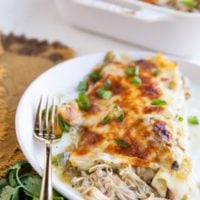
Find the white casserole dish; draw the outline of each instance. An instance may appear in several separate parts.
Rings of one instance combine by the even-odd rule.
[[[58,9],[63,18],[74,25],[91,31],[96,32],[116,38],[151,49],[181,56],[196,56],[200,55],[200,13],[190,13],[182,12],[171,9],[148,4],[137,0],[55,0]]]

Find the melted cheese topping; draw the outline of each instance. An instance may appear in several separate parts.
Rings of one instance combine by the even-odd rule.
[[[130,163],[136,166],[151,166],[164,161],[171,164],[175,158],[173,158],[172,149],[174,138],[178,134],[174,127],[174,118],[182,108],[177,108],[177,101],[184,101],[184,93],[181,87],[181,80],[180,75],[175,64],[162,62],[156,63],[159,59],[155,58],[154,60],[139,60],[131,63],[132,67],[137,66],[140,68],[140,77],[143,83],[139,86],[133,85],[130,80],[130,77],[125,75],[124,70],[130,66],[121,62],[115,62],[108,65],[102,70],[102,76],[101,80],[91,86],[87,94],[90,100],[91,106],[89,110],[83,113],[83,124],[79,132],[81,136],[78,149],[74,151],[71,157],[71,162],[76,166],[76,160],[82,160],[84,156],[89,157],[92,162],[102,157],[106,153],[113,157],[121,158],[123,163]],[[112,120],[106,125],[102,124],[103,118],[111,112],[114,105],[119,105],[125,113],[124,121],[120,122]],[[104,100],[98,97],[96,90],[101,87],[104,82],[109,79],[111,83],[110,89],[114,96],[109,100]],[[130,144],[129,148],[122,148],[114,142],[113,138],[120,138]],[[167,106],[152,106],[150,102],[154,99],[162,99],[167,102]],[[162,71],[160,76],[153,76],[153,72],[158,69]],[[85,165],[94,165],[88,161]],[[77,164],[77,166],[85,168],[84,165]]]
[[[113,61],[102,68],[101,73],[101,79],[97,82],[89,81],[89,88],[87,93],[90,103],[90,107],[88,111],[82,112],[82,124],[78,132],[79,137],[78,146],[72,153],[70,157],[71,164],[81,170],[87,170],[99,162],[103,162],[112,166],[117,167],[129,164],[135,167],[149,167],[158,171],[152,182],[152,186],[157,189],[161,197],[166,197],[167,187],[175,194],[178,187],[180,192],[173,199],[181,199],[188,190],[185,185],[190,180],[191,166],[185,148],[185,142],[187,135],[185,100],[182,77],[177,67],[176,63],[166,60],[160,53],[153,58],[143,59],[128,62],[118,61]],[[117,105],[124,111],[124,118],[121,122],[111,119],[107,124],[103,124],[103,118],[113,112],[113,105]],[[109,100],[104,100],[97,95],[96,90],[102,87],[106,80],[110,80],[111,84],[109,88],[113,95]],[[135,85],[131,83],[131,76],[127,76],[124,71],[128,68],[133,68],[137,66],[139,69],[140,85]],[[158,99],[166,101],[167,105],[152,105],[152,100]],[[121,146],[115,142],[116,137],[126,143],[126,147]],[[170,168],[175,160],[179,165],[177,171]],[[160,74],[155,77],[154,70],[159,70]],[[180,122],[176,116],[181,116],[184,120]],[[186,159],[188,164],[185,166]]]

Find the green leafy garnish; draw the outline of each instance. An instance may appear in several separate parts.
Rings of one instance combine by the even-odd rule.
[[[97,81],[101,79],[101,76],[99,71],[94,71],[89,74],[89,78],[93,80],[93,81]]]
[[[151,101],[151,105],[159,106],[163,106],[167,105],[167,102],[165,100],[159,99],[155,99]]]
[[[125,69],[125,74],[128,76],[134,76],[132,75],[138,76],[139,74],[139,67],[135,67],[133,68],[129,68]]]
[[[123,121],[125,114],[124,116],[124,111],[122,109],[119,105],[114,105],[112,112],[112,116],[116,121],[121,122]]]
[[[61,116],[58,117],[59,121],[59,126],[61,130],[62,134],[64,132],[69,132],[70,128],[70,125],[66,122],[64,120]]]
[[[97,95],[103,99],[107,100],[111,98],[112,96],[112,92],[110,90],[106,90],[102,88],[100,88],[96,90]]]
[[[137,86],[138,84],[139,86],[142,82],[142,81],[138,76],[135,76],[131,78],[131,83]]]
[[[21,180],[23,184],[26,189],[25,193],[27,194],[25,195],[31,195],[29,196],[33,195],[34,196],[39,197],[41,188],[41,178],[38,176],[33,176],[31,175]]]
[[[0,181],[0,194],[2,190],[8,183],[7,180],[4,178],[3,177]]]
[[[199,124],[199,120],[198,120],[197,116],[190,116],[188,119],[188,123],[194,125],[198,125]]]
[[[17,197],[15,197],[19,195],[16,195],[16,190],[16,189],[8,185],[6,186],[2,189],[2,191],[0,197],[1,200],[6,200],[15,199],[13,198],[17,199]],[[18,188],[17,189],[18,191]]]
[[[84,93],[80,93],[77,99],[76,98],[76,102],[77,102],[80,109],[85,111],[89,109],[90,107],[90,103],[88,98]]]
[[[183,5],[192,9],[194,9],[198,7],[198,2],[194,0],[182,0],[182,3]]]
[[[103,87],[102,88],[106,90],[110,87],[112,83],[111,80],[107,79],[109,80],[107,80],[103,83]]]
[[[180,122],[181,122],[185,119],[183,117],[177,114],[176,117],[176,119]]]
[[[102,124],[103,122],[103,126],[104,125],[109,123],[111,119],[110,115],[106,115],[103,119]]]
[[[30,165],[25,161],[19,161],[15,165],[11,167],[7,170],[5,178],[1,179],[0,182],[0,199],[3,200],[24,200],[39,200],[39,198],[41,187],[41,178],[37,175],[33,171]],[[53,200],[64,200],[64,197],[60,196],[57,192],[53,191]]]
[[[123,140],[119,138],[114,138],[115,143],[121,147],[124,148],[128,148],[130,145],[126,142]]]
[[[80,81],[78,85],[77,89],[79,92],[83,92],[87,91],[88,87],[88,85],[87,81],[83,80],[84,81]]]
[[[161,74],[161,70],[159,69],[157,69],[153,71],[153,75],[156,76],[160,75]]]

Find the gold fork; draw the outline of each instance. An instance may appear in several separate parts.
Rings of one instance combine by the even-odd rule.
[[[44,141],[46,146],[46,151],[45,166],[43,172],[42,178],[42,182],[40,196],[40,200],[52,200],[52,143],[57,141],[61,138],[61,134],[59,133],[58,132],[58,120],[57,107],[56,107],[54,99],[53,98],[52,103],[49,107],[48,98],[47,96],[45,107],[42,107],[43,101],[43,97],[41,97],[39,103],[36,113],[35,119],[34,132],[34,136],[38,139]]]

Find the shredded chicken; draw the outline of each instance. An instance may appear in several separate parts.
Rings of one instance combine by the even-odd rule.
[[[137,175],[136,174],[134,168],[130,166],[128,166],[128,167],[121,170],[120,171],[120,176],[121,176],[123,181],[127,184],[131,191],[132,190],[133,190],[137,196],[137,198],[141,199],[146,198],[150,195],[151,195],[152,191],[150,187]]]
[[[144,200],[168,200],[170,199],[156,197],[155,196],[154,194],[151,194],[150,197],[149,197],[146,199]]]
[[[160,198],[153,193],[155,191],[149,185],[136,174],[136,170],[131,166],[126,166],[128,167],[118,169],[114,169],[110,166],[106,164],[98,164],[91,168],[87,172],[82,170],[80,176],[72,178],[72,183],[84,197],[88,200],[168,200],[165,198]]]
[[[82,123],[82,116],[78,106],[76,102],[71,102],[67,104],[62,104],[64,105],[60,106],[58,112],[61,117],[67,122],[71,125],[75,127],[78,126],[80,126]]]

